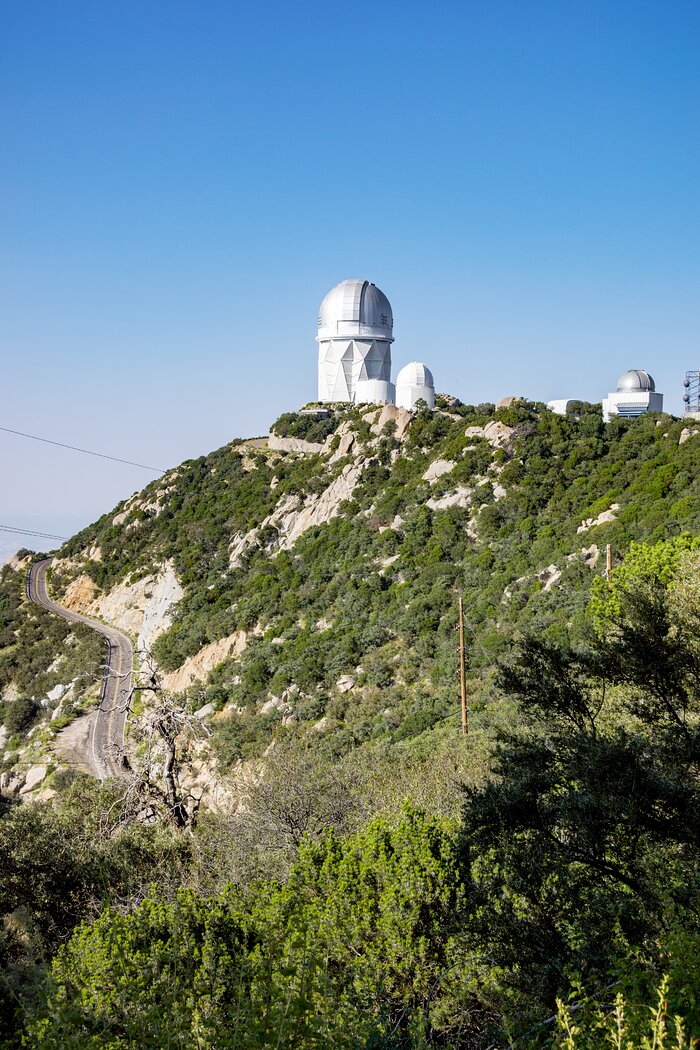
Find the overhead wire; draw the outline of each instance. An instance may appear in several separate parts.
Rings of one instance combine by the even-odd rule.
[[[92,450],[86,449],[32,434],[15,430],[4,426],[0,426],[0,431],[27,438],[40,442],[71,450],[120,463],[162,474],[166,473],[166,470],[124,459]]]
[[[30,536],[37,538],[41,538],[57,540],[67,540],[69,537],[37,531],[19,528],[0,524],[0,531]]]

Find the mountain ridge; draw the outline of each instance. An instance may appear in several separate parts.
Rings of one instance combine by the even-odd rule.
[[[324,419],[308,413],[286,413],[271,429],[275,442],[237,440],[207,456],[180,464],[64,544],[54,565],[51,583],[56,598],[105,618],[151,651],[166,684],[226,717],[215,726],[212,745],[222,774],[244,759],[258,759],[277,737],[308,736],[342,752],[381,740],[409,740],[438,725],[456,725],[454,628],[457,594],[464,596],[469,636],[468,697],[477,711],[490,704],[492,665],[518,632],[534,629],[549,637],[576,636],[583,628],[590,584],[602,567],[600,551],[610,542],[618,561],[632,541],[657,540],[700,529],[696,440],[689,440],[683,421],[664,415],[602,423],[598,408],[583,405],[578,417],[559,417],[540,405],[511,398],[504,406],[465,406],[442,397],[435,412],[372,407],[335,410]]]

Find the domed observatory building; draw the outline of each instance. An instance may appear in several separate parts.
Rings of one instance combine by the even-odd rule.
[[[413,409],[419,400],[423,400],[430,409],[434,408],[435,400],[435,393],[433,376],[427,366],[419,362],[411,362],[402,368],[398,374],[396,382],[396,406]]]
[[[341,282],[326,295],[320,306],[318,321],[318,400],[322,402],[345,402],[394,403],[395,389],[391,381],[391,344],[393,340],[393,318],[390,303],[382,291],[367,280],[352,279]]]
[[[607,423],[613,414],[629,418],[635,418],[646,412],[663,412],[663,395],[655,391],[655,384],[651,375],[646,371],[639,369],[626,371],[619,379],[616,392],[612,392],[602,401],[603,419]]]

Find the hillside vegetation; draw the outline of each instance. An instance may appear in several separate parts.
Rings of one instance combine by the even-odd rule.
[[[683,424],[667,416],[603,424],[596,408],[566,419],[534,405],[519,403],[496,412],[491,405],[419,413],[397,437],[397,413],[383,423],[378,412],[353,410],[328,440],[328,453],[312,455],[269,451],[237,443],[182,466],[69,542],[62,551],[72,562],[53,576],[57,593],[84,572],[102,589],[147,574],[171,560],[185,590],[171,628],[157,640],[153,651],[163,669],[171,672],[213,640],[249,631],[245,653],[212,674],[201,701],[237,711],[216,736],[222,765],[262,752],[276,734],[296,734],[326,718],[319,731],[338,755],[369,741],[407,740],[446,720],[453,727],[457,720],[455,635],[456,598],[461,593],[467,612],[471,705],[477,715],[488,701],[491,668],[519,631],[535,631],[551,638],[575,639],[585,630],[583,615],[592,581],[603,569],[605,545],[610,542],[618,562],[633,541],[657,541],[700,529],[697,437],[678,445]],[[289,519],[317,506],[335,488],[334,516],[288,542]],[[260,712],[267,702],[286,693],[284,703]],[[609,519],[580,532],[583,521],[600,518]],[[344,677],[354,687],[339,693],[337,683]],[[84,557],[98,547],[101,561]]]
[[[442,398],[435,412],[345,408],[327,420],[289,413],[278,422],[276,448],[239,441],[166,474],[64,545],[52,575],[52,590],[67,601],[153,589],[163,566],[172,566],[184,593],[160,624],[152,650],[163,680],[190,682],[171,702],[186,712],[205,705],[210,771],[226,794],[181,830],[130,807],[126,785],[68,776],[53,804],[5,801],[0,824],[0,1045],[46,1047],[446,1047],[689,1048],[700,1035],[700,497],[697,480],[700,440],[669,415],[604,423],[593,405],[566,419],[532,403],[468,406]],[[36,640],[35,610],[21,603],[22,575],[8,568],[2,574],[0,671],[6,712],[20,693],[41,705],[52,635]],[[456,622],[459,595],[467,614],[469,736],[461,737]],[[37,643],[42,654],[25,684],[21,660]],[[88,669],[89,642],[69,643]],[[611,579],[602,574],[608,542],[615,560]],[[298,451],[300,441],[323,443],[322,451]],[[167,678],[196,666],[201,677]]]

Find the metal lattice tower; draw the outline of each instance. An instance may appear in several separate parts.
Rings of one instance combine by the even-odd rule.
[[[685,372],[685,377],[683,381],[684,391],[683,397],[684,407],[684,415],[700,415],[700,370],[690,370]]]

